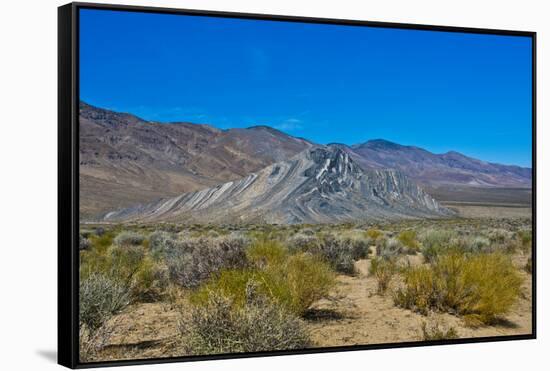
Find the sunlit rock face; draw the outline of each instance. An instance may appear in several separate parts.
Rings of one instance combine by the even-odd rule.
[[[335,146],[313,146],[284,161],[277,162],[239,180],[223,183],[216,186],[170,198],[106,213],[100,218],[105,221],[136,221],[147,222],[170,221],[174,222],[273,223],[333,223],[351,221],[383,220],[424,217],[443,217],[453,214],[444,208],[401,172],[394,170],[364,170],[343,150]]]

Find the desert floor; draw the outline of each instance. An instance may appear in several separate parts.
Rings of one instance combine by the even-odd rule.
[[[450,314],[440,313],[432,313],[426,316],[395,306],[390,291],[383,296],[376,293],[376,279],[368,276],[369,259],[356,261],[357,274],[353,276],[339,275],[337,286],[328,299],[321,300],[314,304],[306,319],[315,347],[324,347],[348,345],[389,343],[415,341],[422,341],[421,327],[423,322],[430,324],[437,324],[447,329],[453,327],[461,338],[527,334],[531,333],[532,276],[521,270],[524,281],[520,298],[512,310],[497,324],[475,328],[467,327],[461,318]],[[131,306],[113,319],[116,323],[116,331],[100,356],[105,359],[129,359],[159,357],[182,356],[178,342],[178,310],[166,301],[159,303],[143,303]],[[403,257],[413,265],[422,264],[423,259],[421,254]],[[514,257],[514,263],[520,268],[525,266],[526,256],[517,253]],[[399,282],[393,282],[393,286],[399,285]]]

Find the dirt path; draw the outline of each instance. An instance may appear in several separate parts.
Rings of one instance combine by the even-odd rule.
[[[523,287],[523,295],[513,309],[502,323],[497,326],[490,326],[474,329],[466,327],[461,319],[455,316],[448,314],[435,313],[425,316],[394,306],[390,293],[383,296],[376,294],[377,286],[376,280],[368,276],[369,260],[361,260],[356,262],[357,276],[339,276],[337,288],[333,294],[333,300],[322,300],[314,305],[316,317],[307,321],[313,339],[318,346],[334,346],[412,341],[421,341],[421,326],[424,321],[429,324],[439,322],[443,328],[453,327],[457,330],[459,337],[476,337],[531,333],[531,276],[522,272],[525,279]],[[523,258],[517,258],[518,266],[524,264]]]

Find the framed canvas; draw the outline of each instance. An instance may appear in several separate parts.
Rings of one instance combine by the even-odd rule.
[[[532,32],[112,5],[72,3],[59,8],[58,331],[58,363],[71,368],[326,352],[527,339],[536,338],[536,34]]]

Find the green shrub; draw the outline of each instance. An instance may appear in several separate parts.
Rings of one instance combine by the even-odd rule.
[[[120,247],[137,246],[142,244],[145,238],[143,235],[134,232],[128,231],[123,231],[118,234],[113,240],[114,244]]]
[[[143,302],[153,302],[159,300],[163,297],[164,293],[167,288],[169,283],[167,270],[158,265],[151,257],[146,256],[140,263],[132,277],[130,286],[132,295],[134,299]]]
[[[374,276],[377,280],[377,290],[378,294],[384,294],[387,290],[395,273],[397,272],[397,267],[393,259],[386,259],[377,257],[370,260],[369,275]]]
[[[306,328],[300,319],[288,312],[281,306],[271,301],[264,296],[254,292],[254,285],[245,283],[245,301],[243,306],[235,306],[230,298],[212,293],[202,305],[192,307],[190,315],[184,316],[180,324],[180,331],[187,354],[213,354],[251,352],[296,349],[303,349],[311,344]]]
[[[109,272],[106,272],[112,277],[116,277],[121,281],[130,285],[131,282],[135,274],[140,268],[141,263],[145,256],[145,249],[141,246],[129,246],[125,248],[114,247],[109,250]]]
[[[115,235],[113,231],[107,231],[100,235],[92,236],[89,237],[93,247],[97,252],[102,253],[104,252],[112,245]]]
[[[416,231],[412,230],[405,230],[400,233],[399,234],[397,238],[401,243],[404,246],[408,249],[408,252],[415,252],[419,250],[420,248],[419,242],[417,240],[417,235]]]
[[[383,236],[383,232],[379,231],[381,230],[373,229],[371,228],[366,231],[366,234],[370,239],[375,240]]]
[[[144,246],[133,246],[119,247],[115,245],[103,252],[93,249],[80,252],[80,278],[83,280],[94,274],[100,274],[121,285],[128,288],[132,300],[139,301],[149,301],[159,299],[168,283],[167,272],[148,255]]]
[[[258,240],[247,249],[246,254],[248,260],[258,268],[262,268],[269,265],[272,266],[281,264],[288,258],[289,252],[281,243],[276,240],[268,239],[261,239],[263,240]]]
[[[280,296],[282,304],[289,308],[290,311],[301,315],[316,301],[328,295],[329,291],[335,284],[335,277],[331,269],[324,261],[317,257],[312,255],[302,253],[290,256],[288,260],[282,266],[276,267],[270,267],[267,273],[273,277],[273,285],[267,287],[273,291],[279,287],[281,294]]]
[[[404,273],[404,287],[396,291],[395,298],[396,304],[425,314],[430,310],[438,310],[467,316],[470,322],[490,323],[498,316],[507,312],[517,299],[520,293],[521,279],[509,257],[498,253],[471,255],[449,253],[438,257],[431,266],[423,266],[406,269]]]
[[[433,262],[437,257],[439,255],[447,250],[450,246],[452,240],[456,237],[456,233],[452,231],[448,230],[434,229],[430,229],[421,234],[420,239],[422,246],[421,251],[424,257],[427,262]]]
[[[329,291],[335,284],[335,277],[329,266],[317,256],[302,253],[282,257],[278,256],[276,260],[264,260],[259,269],[223,270],[219,275],[197,290],[191,297],[191,301],[196,304],[206,303],[209,296],[214,293],[231,298],[234,304],[242,306],[245,301],[245,287],[250,282],[255,282],[258,291],[284,307],[289,311],[298,315],[302,314],[316,301],[328,295]]]

